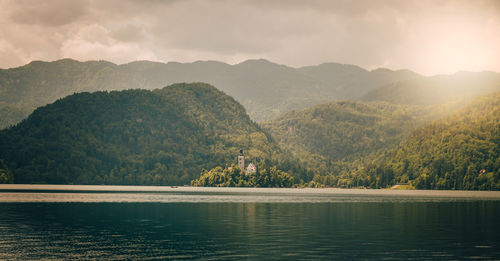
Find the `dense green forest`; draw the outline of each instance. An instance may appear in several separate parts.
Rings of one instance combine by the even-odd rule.
[[[153,89],[181,82],[203,82],[211,84],[233,97],[245,107],[253,120],[261,121],[291,110],[306,108],[320,103],[342,99],[356,99],[368,91],[380,86],[390,83],[422,76],[409,71],[392,71],[385,69],[368,71],[356,66],[331,63],[314,66],[295,68],[277,64],[264,60],[251,60],[234,65],[213,61],[203,61],[191,63],[163,63],[140,61],[119,65],[104,61],[79,62],[71,59],[65,59],[52,62],[34,61],[24,66],[8,69],[0,69],[0,129],[16,123],[27,116],[38,107],[46,105],[66,96],[79,92],[90,92],[102,90]]]
[[[152,91],[136,90],[88,93],[75,94],[38,109],[25,120],[13,127],[0,132],[0,157],[14,174],[14,183],[90,184],[187,184],[193,179],[198,177],[201,169],[210,169],[216,166],[235,162],[239,148],[245,148],[247,157],[257,162],[269,162],[289,166],[286,160],[276,158],[280,155],[278,145],[250,119],[242,106],[229,96],[209,85],[201,84],[178,84]]]
[[[223,168],[219,166],[208,171],[204,170],[198,179],[191,181],[191,186],[216,187],[292,187],[294,184],[294,177],[285,172],[278,169],[274,166],[270,166],[261,168],[257,168],[257,172],[247,173],[243,172],[239,168],[234,166],[227,168]]]
[[[364,102],[344,101],[319,105],[306,110],[290,112],[262,125],[279,142],[280,146],[292,152],[296,159],[305,167],[315,173],[323,175],[338,175],[351,172],[368,158],[374,157],[378,154],[397,145],[402,139],[410,134],[417,127],[444,113],[444,107],[439,112],[430,107],[392,104],[384,102]]]
[[[316,106],[306,110],[290,112],[272,121],[263,124],[264,129],[268,130],[284,149],[292,152],[297,161],[307,170],[316,174],[306,186],[359,187],[384,188],[399,183],[408,183],[420,189],[500,189],[500,92],[494,95],[478,98],[465,108],[442,119],[435,120],[457,110],[457,103],[433,106],[401,105],[379,102],[335,102]]]
[[[379,159],[367,164],[364,168],[353,174],[352,185],[357,186],[383,187],[400,182],[409,182],[419,189],[500,190],[500,92],[496,94],[478,98],[465,108],[458,112],[419,129],[414,132],[393,151],[384,155],[380,155]]]

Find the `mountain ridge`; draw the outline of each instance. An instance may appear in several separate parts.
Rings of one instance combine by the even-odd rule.
[[[261,59],[249,60],[233,65],[216,61],[199,61],[191,63],[138,61],[118,65],[107,61],[89,61],[83,62],[67,58],[50,62],[35,61],[23,66],[7,69],[0,69],[0,114],[5,106],[7,112],[0,115],[0,128],[17,123],[21,118],[9,115],[27,115],[36,108],[76,92],[105,90],[146,89],[153,89],[180,82],[205,82],[216,86],[242,103],[254,120],[260,121],[272,118],[291,109],[299,109],[328,101],[349,98],[357,98],[366,89],[375,88],[374,84],[363,81],[349,79],[338,81],[319,79],[302,68],[295,68]],[[393,82],[391,76],[382,82]],[[346,65],[349,70],[360,67]],[[358,69],[370,75],[365,69]],[[397,74],[395,71],[388,74]]]
[[[492,72],[472,72],[450,75],[426,77],[408,70],[394,70],[379,68],[370,71],[355,65],[336,63],[325,63],[313,66],[305,66],[296,68],[262,59],[247,60],[233,65],[216,61],[197,61],[192,63],[141,61],[136,61],[119,65],[106,61],[90,61],[82,62],[68,58],[50,62],[34,61],[24,66],[7,69],[0,69],[0,129],[17,123],[38,107],[74,93],[86,91],[140,89],[154,89],[177,83],[206,82],[218,88],[234,98],[244,106],[252,119],[262,123],[289,111],[307,108],[318,104],[342,100],[386,101],[403,104],[440,103],[466,96],[475,97],[479,95],[500,90],[500,86],[482,86],[490,84],[482,78],[491,78],[494,83],[500,83],[500,74]],[[443,88],[439,85],[443,78],[451,79]],[[439,90],[446,90],[450,97],[439,94]],[[427,94],[416,92],[417,89]],[[426,87],[428,83],[432,88]]]

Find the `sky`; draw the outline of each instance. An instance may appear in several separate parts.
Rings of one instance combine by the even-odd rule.
[[[294,67],[333,62],[357,65],[367,69],[383,67],[391,69],[409,69],[425,75],[450,74],[460,71],[480,71],[487,70],[500,72],[500,0],[361,0],[357,1],[337,0],[252,0],[136,0],[0,0],[0,68],[9,68],[24,65],[33,60],[51,61],[63,58],[71,58],[83,61],[90,60],[106,60],[119,64],[126,63],[136,60],[191,62],[199,60],[214,60],[235,64],[250,59],[264,59]]]

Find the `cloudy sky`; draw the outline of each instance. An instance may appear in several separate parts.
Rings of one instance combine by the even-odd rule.
[[[437,0],[351,1],[247,0],[180,0],[176,1],[144,0],[0,0],[0,68],[16,67],[34,60],[50,61],[68,57],[80,60],[108,60],[119,64],[137,60],[171,61],[188,62],[199,60],[218,60],[233,64],[249,59],[261,58],[296,67],[331,62],[354,64],[369,69],[384,67],[394,69],[407,68],[423,74],[453,73],[460,70],[480,71],[489,70],[500,72],[500,0]]]

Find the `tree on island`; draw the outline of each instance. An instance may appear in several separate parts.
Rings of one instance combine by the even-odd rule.
[[[12,172],[11,172],[3,161],[4,160],[0,160],[0,184],[11,183],[13,183],[13,176]]]
[[[242,171],[239,167],[233,166],[224,169],[220,166],[209,170],[211,171],[203,170],[200,175],[200,179],[190,181],[192,186],[214,187],[292,187],[294,184],[294,178],[289,174],[274,167],[269,167],[261,169],[257,168],[256,172],[246,173]]]

